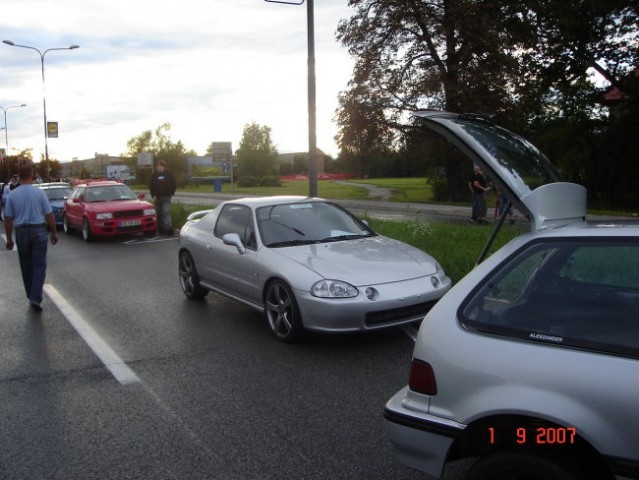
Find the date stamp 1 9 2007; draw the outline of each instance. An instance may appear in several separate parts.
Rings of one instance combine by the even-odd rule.
[[[576,442],[577,429],[573,427],[526,427],[522,426],[516,428],[500,429],[493,427],[488,427],[488,440],[491,445],[498,443],[509,443],[513,445],[552,445],[556,446],[567,445],[572,445]]]

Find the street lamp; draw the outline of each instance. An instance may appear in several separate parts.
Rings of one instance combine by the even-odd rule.
[[[313,197],[317,196],[317,151],[316,128],[316,86],[315,63],[314,18],[314,0],[306,0],[307,7],[307,32],[308,54],[308,123],[309,145],[309,196]],[[270,3],[278,3],[296,5],[301,5],[305,0],[292,0],[288,1],[280,0],[264,0]]]
[[[6,156],[9,156],[8,134],[7,117],[7,110],[12,108],[16,108],[25,107],[26,105],[27,104],[23,104],[19,105],[13,105],[5,107],[4,106],[0,106],[4,114],[4,124],[5,138]],[[10,175],[10,171],[6,172]]]
[[[43,52],[36,48],[31,46],[16,44],[12,41],[8,40],[3,40],[3,43],[12,46],[24,48],[36,51],[39,54],[41,61],[42,83],[43,97],[44,130],[45,146],[46,178],[46,182],[50,180],[50,171],[48,149],[48,130],[47,123],[46,104],[45,81],[44,61],[46,53],[57,50],[70,50],[79,48],[79,45],[72,45],[68,47],[54,48],[47,49]]]

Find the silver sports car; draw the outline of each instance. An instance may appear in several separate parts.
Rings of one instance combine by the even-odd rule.
[[[420,320],[451,286],[451,281],[436,260],[422,251],[403,243],[377,234],[363,222],[336,204],[321,199],[292,196],[248,198],[224,202],[213,210],[193,214],[181,230],[179,240],[179,277],[181,286],[187,298],[198,299],[213,291],[234,299],[265,313],[270,328],[277,338],[284,341],[292,341],[306,330],[327,333],[378,329]]]

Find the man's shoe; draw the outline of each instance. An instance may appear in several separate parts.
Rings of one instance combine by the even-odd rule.
[[[42,308],[40,304],[34,302],[30,304],[31,308],[36,312],[42,312],[43,309]]]

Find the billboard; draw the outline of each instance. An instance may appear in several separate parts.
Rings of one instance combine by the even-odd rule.
[[[230,161],[232,154],[232,142],[212,142],[211,147],[212,156],[214,161],[218,161],[225,160]]]
[[[106,165],[107,180],[119,180],[126,181],[130,180],[134,178],[131,174],[130,169],[127,165]]]
[[[153,153],[151,152],[139,152],[137,158],[137,162],[138,168],[152,168],[153,164]]]

